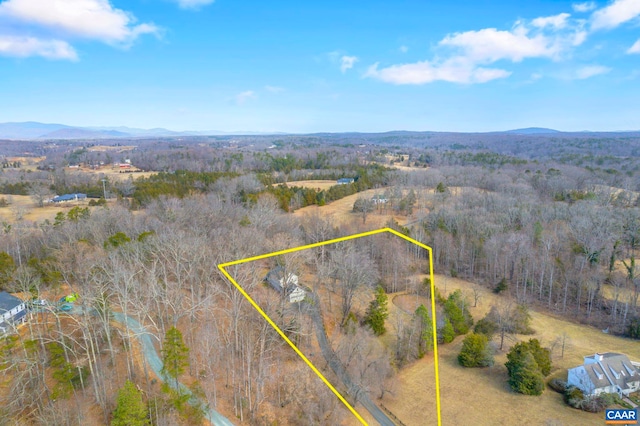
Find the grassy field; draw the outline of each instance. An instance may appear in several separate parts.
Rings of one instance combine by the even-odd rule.
[[[311,188],[317,190],[326,190],[333,186],[334,186],[338,183],[334,180],[306,180],[304,181],[293,181],[285,183],[289,187],[296,187]]]
[[[507,373],[504,365],[508,348],[514,341],[505,342],[505,351],[497,353],[495,366],[484,369],[467,369],[459,366],[456,360],[464,338],[458,337],[453,343],[440,346],[439,351],[442,415],[443,424],[502,425],[603,425],[603,414],[592,414],[570,408],[563,403],[561,395],[548,389],[539,397],[519,395],[511,391],[507,383]],[[608,351],[626,353],[632,360],[640,360],[640,346],[638,342],[609,335],[593,328],[577,324],[539,312],[532,312],[532,325],[536,332],[533,336],[516,336],[519,341],[537,337],[544,346],[551,346],[564,332],[568,337],[564,357],[560,358],[560,350],[557,345],[553,353],[554,368],[551,376],[566,379],[566,369],[581,364],[584,355]],[[397,376],[397,393],[381,402],[407,425],[436,424],[433,356],[429,356],[403,369]],[[484,292],[478,306],[470,309],[475,320],[480,319],[490,309],[491,305],[500,302],[495,295],[483,288],[467,281],[436,275],[436,284],[444,294],[459,289],[472,301],[473,287]],[[396,295],[391,305],[390,318],[398,314],[399,307],[411,311],[421,303],[427,304],[428,300],[406,295]]]
[[[4,198],[9,202],[9,206],[5,207],[0,207],[0,222],[14,223],[21,220],[33,222],[41,222],[47,219],[52,222],[58,212],[66,212],[70,209],[77,206],[82,207],[88,207],[89,200],[85,200],[61,203],[48,203],[41,207],[37,207],[33,199],[29,196],[0,194],[0,199]],[[89,207],[90,210],[100,207]],[[109,203],[113,203],[116,200],[110,200]]]
[[[366,198],[370,198],[377,194],[381,194],[384,190],[376,189],[372,189],[342,198],[320,207],[315,205],[309,206],[296,210],[293,214],[298,217],[302,217],[316,213],[329,218],[336,224],[341,224],[362,223],[362,215],[352,212],[354,202],[360,197]],[[407,219],[403,216],[399,216],[388,214],[381,214],[377,212],[373,212],[367,215],[365,226],[368,229],[376,229],[382,227],[392,216],[401,223]]]
[[[134,180],[141,177],[148,177],[157,174],[157,172],[143,172],[135,167],[130,167],[129,172],[125,172],[119,168],[108,165],[109,166],[104,166],[98,169],[83,168],[75,169],[65,169],[66,172],[70,174],[77,173],[82,173],[99,176],[102,175],[111,181],[119,181],[126,180],[130,177]]]

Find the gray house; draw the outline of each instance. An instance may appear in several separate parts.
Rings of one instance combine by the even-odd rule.
[[[0,335],[3,335],[12,330],[17,325],[26,321],[26,307],[24,301],[6,292],[2,291],[0,294]]]
[[[305,295],[306,293],[304,289],[298,285],[298,276],[292,273],[287,273],[285,278],[285,271],[281,266],[277,266],[268,273],[265,279],[270,286],[279,293],[284,293],[290,303],[298,302],[304,300]]]
[[[626,355],[617,353],[597,353],[590,356],[585,356],[583,365],[572,368],[568,370],[568,375],[567,384],[572,385],[582,390],[585,395],[594,396],[604,393],[616,393],[620,395],[628,395],[640,389],[640,363],[630,361]]]

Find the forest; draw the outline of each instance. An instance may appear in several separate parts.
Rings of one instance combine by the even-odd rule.
[[[46,299],[52,306],[31,306],[28,321],[0,342],[0,415],[7,424],[206,424],[216,411],[234,424],[354,424],[351,414],[218,270],[217,264],[387,226],[433,248],[435,275],[480,284],[475,293],[447,290],[445,282],[436,281],[437,335],[432,333],[427,254],[397,238],[378,236],[237,266],[230,272],[350,402],[377,419],[367,404],[383,407],[401,388],[400,372],[432,355],[434,340],[446,346],[463,340],[483,318],[472,311],[489,294],[502,301],[486,319],[497,323],[505,311],[511,320],[488,335],[494,351],[505,355],[511,345],[529,341],[528,312],[540,312],[593,328],[593,332],[640,340],[640,266],[636,265],[640,240],[640,137],[636,134],[565,134],[541,135],[416,133],[395,132],[386,134],[341,134],[205,137],[127,141],[132,150],[99,150],[97,141],[0,141],[0,222],[0,289],[31,301]],[[277,265],[299,277],[307,295],[304,303],[290,304],[265,283],[265,275]],[[131,317],[145,329],[162,362],[162,371],[156,375],[132,329],[118,318]],[[78,192],[89,195],[88,204],[54,207],[47,201],[57,194]],[[416,296],[409,312],[390,315],[395,295]],[[111,164],[127,159],[142,175],[113,173]],[[55,307],[61,296],[76,293],[80,296],[68,313]],[[321,187],[299,182],[330,181],[353,177],[354,183]],[[352,198],[344,216],[328,215],[336,204]],[[369,202],[375,194],[387,200],[383,205]],[[409,424],[403,413],[394,408],[392,415]]]

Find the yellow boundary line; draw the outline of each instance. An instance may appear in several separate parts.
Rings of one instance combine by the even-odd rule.
[[[380,229],[351,235],[311,244],[287,249],[256,256],[219,264],[218,268],[223,274],[239,291],[312,370],[316,374],[363,425],[367,425],[366,421],[360,415],[346,400],[340,393],[324,376],[284,333],[275,323],[235,280],[225,268],[232,266],[281,255],[364,237],[388,232],[427,250],[429,257],[429,263],[431,302],[432,328],[434,339],[434,367],[435,373],[436,395],[437,425],[441,426],[440,386],[439,380],[437,330],[433,260],[432,248],[390,228],[382,228]]]

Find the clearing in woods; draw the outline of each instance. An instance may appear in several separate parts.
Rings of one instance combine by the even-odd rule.
[[[428,252],[429,260],[429,276],[433,276],[433,257],[431,248],[390,228],[383,228],[375,230],[342,237],[330,240],[283,250],[252,257],[219,264],[218,268],[273,328],[290,346],[296,353],[331,390],[336,396],[358,420],[363,426],[368,424],[359,412],[355,410],[337,390],[287,336],[231,275],[225,268],[241,264],[260,260],[295,252],[310,249],[327,245],[388,232],[422,248]],[[421,398],[423,402],[435,395],[435,410],[432,424],[441,425],[440,406],[440,391],[438,365],[438,343],[434,341],[432,374],[429,378],[433,381],[423,387],[432,390],[421,394]],[[431,315],[433,319],[433,335],[437,333],[436,326],[435,285],[432,279],[430,288],[431,300]],[[372,410],[367,408],[371,415],[375,415]]]
[[[284,183],[289,187],[298,187],[309,188],[319,190],[326,190],[333,186],[337,185],[337,182],[334,180],[305,180],[301,181],[293,181]]]
[[[439,364],[442,408],[442,416],[446,424],[461,424],[490,425],[503,424],[526,425],[603,425],[603,413],[589,413],[568,407],[563,401],[562,395],[547,388],[541,396],[528,396],[517,394],[510,389],[505,364],[507,350],[517,341],[525,341],[531,338],[537,338],[543,346],[552,348],[553,369],[550,376],[566,380],[567,369],[582,364],[583,356],[599,352],[618,352],[626,354],[633,360],[640,360],[640,346],[637,341],[609,335],[595,328],[570,322],[546,313],[531,310],[532,324],[535,334],[526,336],[518,335],[506,338],[504,351],[497,351],[494,366],[480,369],[460,367],[457,360],[464,337],[459,335],[452,343],[439,347]],[[385,398],[383,403],[408,426],[435,424],[435,413],[427,409],[430,405],[429,393],[433,391],[433,373],[430,359],[422,359],[399,371],[396,394]],[[445,297],[456,289],[460,289],[473,306],[474,290],[482,293],[477,306],[469,308],[475,321],[481,319],[492,306],[506,303],[504,297],[493,294],[489,289],[467,281],[435,274],[439,289]],[[428,299],[406,294],[398,294],[390,298],[390,316],[412,312],[421,303],[427,303]],[[561,348],[563,335],[566,336],[564,357]],[[499,336],[493,339],[499,346]]]

